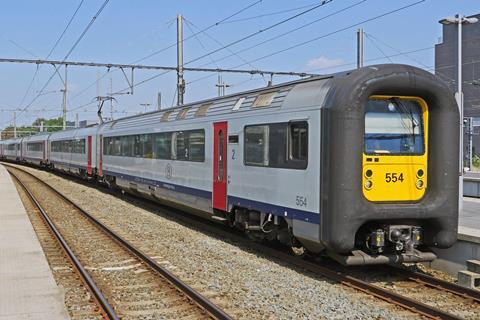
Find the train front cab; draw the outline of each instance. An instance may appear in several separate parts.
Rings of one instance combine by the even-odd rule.
[[[335,81],[332,85],[331,94],[327,96],[326,107],[322,112],[322,141],[321,222],[320,237],[328,252],[336,259],[344,264],[352,265],[431,261],[436,257],[429,249],[433,247],[444,248],[451,246],[456,240],[458,224],[458,110],[452,94],[443,82],[428,72],[409,66],[397,65],[381,65],[360,69]]]
[[[365,128],[362,161],[362,172],[363,196],[369,201],[375,203],[402,202],[413,203],[422,199],[427,189],[428,173],[428,106],[422,98],[407,96],[377,96],[371,96],[365,107]],[[364,235],[359,234],[358,244],[365,250],[371,253],[380,254],[386,251],[413,251],[421,244],[422,236],[422,228],[417,224],[412,225],[406,224],[396,225],[366,224],[363,231]]]

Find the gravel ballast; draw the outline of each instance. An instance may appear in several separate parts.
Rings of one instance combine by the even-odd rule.
[[[412,313],[399,309],[379,300],[306,272],[284,265],[280,262],[267,257],[260,256],[239,244],[216,238],[191,226],[186,226],[171,219],[159,210],[155,212],[145,210],[119,198],[85,185],[68,180],[44,171],[28,168],[26,169],[58,189],[82,207],[158,261],[183,280],[218,305],[235,318],[242,319],[361,319],[369,318],[384,319],[412,319]]]

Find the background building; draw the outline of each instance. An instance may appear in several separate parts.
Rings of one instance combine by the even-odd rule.
[[[473,144],[474,155],[480,156],[480,50],[480,22],[472,24],[464,24],[462,30],[462,68],[464,103],[464,117],[474,117]],[[435,46],[435,74],[439,76],[448,83],[452,90],[452,95],[457,89],[457,83],[458,35],[457,24],[451,24],[449,25],[442,25],[443,29],[442,39],[440,43]],[[465,130],[465,155],[467,155],[469,138],[467,131],[471,130]],[[469,16],[480,19],[480,14]]]

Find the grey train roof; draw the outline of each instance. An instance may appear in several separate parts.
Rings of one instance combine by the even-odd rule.
[[[368,74],[384,69],[396,70],[398,72],[407,72],[413,76],[417,73],[427,74],[439,80],[436,76],[421,69],[407,65],[393,64],[385,64],[383,65],[375,65],[329,75],[313,77],[284,83],[268,87],[264,87],[220,97],[216,97],[166,109],[122,118],[106,122],[100,125],[52,133],[51,137],[67,136],[73,132],[77,134],[83,131],[93,131],[99,129],[103,132],[128,129],[141,126],[150,127],[161,123],[165,124],[183,120],[190,120],[255,110],[266,110],[256,105],[259,96],[264,96],[268,103],[268,108],[293,108],[309,106],[323,106],[326,99],[332,88],[346,82],[351,74]],[[295,91],[294,98],[288,96]],[[284,103],[288,98],[288,104]]]

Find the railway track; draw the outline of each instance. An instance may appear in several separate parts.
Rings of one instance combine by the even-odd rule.
[[[247,240],[243,235],[234,233],[231,229],[220,227],[209,223],[203,219],[197,217],[180,214],[178,210],[162,206],[157,203],[125,194],[121,196],[152,211],[160,211],[178,221],[199,226],[204,230],[221,237],[230,239],[263,254],[268,257],[273,257],[291,266],[302,269],[329,279],[401,308],[430,319],[456,319],[469,318],[476,319],[480,313],[480,292],[462,287],[455,284],[407,269],[394,266],[378,267],[374,272],[384,272],[379,277],[386,277],[386,275],[397,275],[393,284],[408,283],[408,285],[402,285],[398,288],[394,288],[390,285],[374,284],[368,271],[363,273],[357,269],[345,268],[330,262],[320,262],[303,259],[291,255],[282,250]],[[442,307],[436,306],[426,299],[441,295],[447,302]],[[470,314],[454,311],[452,306],[460,302],[467,309],[478,310]]]
[[[404,268],[395,266],[376,267],[383,270],[383,275],[392,274],[397,274],[396,281],[403,281],[411,283],[410,287],[413,288],[413,284],[417,285],[414,292],[418,294],[410,294],[404,290],[395,290],[386,286],[379,285],[372,283],[368,274],[360,272],[357,268],[346,268],[330,261],[326,262],[319,262],[299,258],[276,248],[246,239],[243,234],[237,234],[229,228],[223,228],[208,222],[204,219],[194,216],[182,214],[179,210],[164,206],[152,201],[124,193],[122,197],[153,211],[160,211],[176,220],[181,221],[189,225],[193,224],[221,238],[230,239],[247,247],[263,254],[267,257],[273,257],[282,262],[324,277],[374,297],[423,317],[431,319],[462,319],[466,317],[451,313],[450,307],[455,303],[463,303],[465,307],[478,311],[468,318],[477,319],[480,314],[480,292],[462,287],[456,284]],[[432,294],[432,290],[437,290],[436,295],[444,295],[451,301],[441,308],[436,307],[423,298],[432,297],[425,295]],[[418,288],[421,286],[425,287],[425,289]]]
[[[224,311],[183,282],[170,272],[92,216],[54,188],[27,171],[14,166],[7,165],[8,171],[25,191],[72,262],[91,293],[103,316],[109,319],[133,318],[149,319],[161,318],[218,319],[232,319]]]
[[[101,308],[89,289],[87,284],[78,276],[78,272],[73,262],[57,240],[48,225],[46,221],[42,218],[42,214],[35,205],[26,192],[17,182],[16,186],[21,199],[48,262],[55,280],[59,287],[63,288],[65,305],[69,314],[71,320],[96,319],[103,319],[108,318]]]

